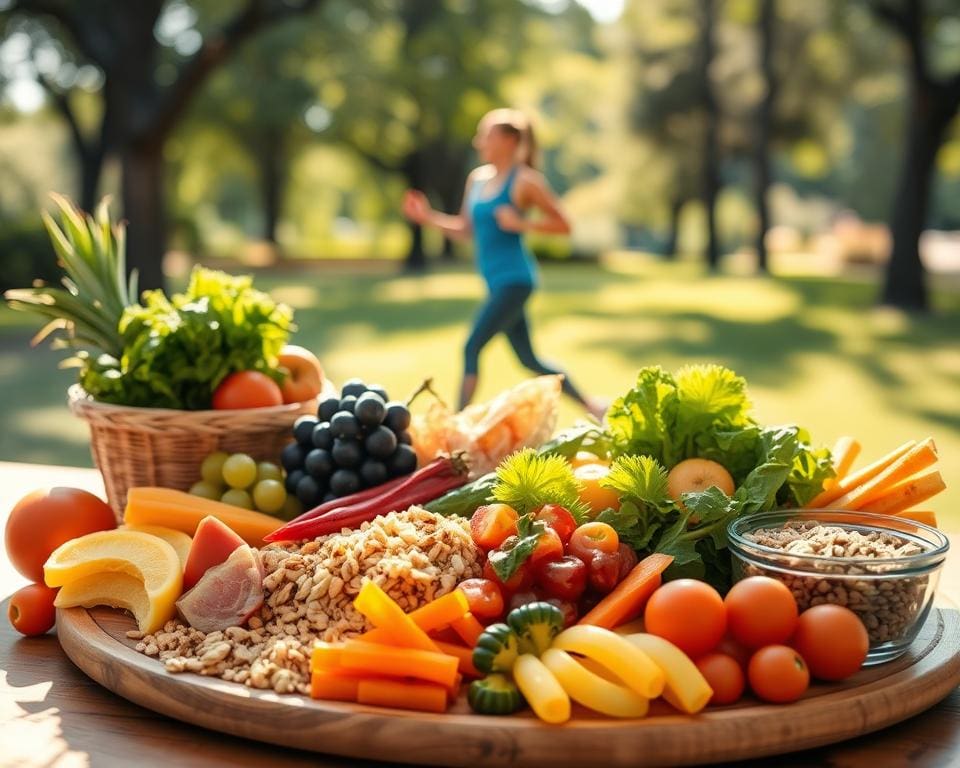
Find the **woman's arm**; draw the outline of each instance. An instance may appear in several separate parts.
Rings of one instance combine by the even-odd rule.
[[[504,230],[514,232],[533,232],[568,235],[571,231],[569,220],[560,208],[555,196],[543,175],[531,169],[524,169],[514,189],[514,202],[523,210],[534,208],[540,212],[541,216],[533,220],[525,218],[514,206],[500,206],[495,213],[498,224]]]
[[[408,190],[404,196],[402,208],[404,215],[409,219],[417,224],[436,227],[442,231],[444,235],[452,239],[465,240],[472,236],[472,225],[467,212],[467,196],[473,176],[472,172],[468,177],[460,213],[453,215],[437,211],[431,207],[424,193],[418,190]]]

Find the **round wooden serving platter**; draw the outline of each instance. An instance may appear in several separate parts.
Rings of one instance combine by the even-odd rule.
[[[562,726],[546,726],[527,713],[506,717],[484,717],[471,714],[462,697],[447,714],[437,715],[332,702],[250,689],[245,686],[190,674],[169,674],[157,660],[137,653],[124,633],[135,626],[131,618],[112,609],[59,609],[56,628],[62,646],[72,661],[90,677],[117,694],[159,713],[213,730],[275,744],[343,756],[423,765],[486,766],[683,765],[734,760],[783,753],[835,742],[880,729],[929,708],[960,683],[960,612],[934,608],[910,651],[898,660],[864,670],[843,684],[814,685],[803,700],[782,707],[746,700],[735,706],[712,709],[693,717],[679,715],[665,705],[656,704],[647,719],[631,721],[612,720],[575,707],[574,719]]]

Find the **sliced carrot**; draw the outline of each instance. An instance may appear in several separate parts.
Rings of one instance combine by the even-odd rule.
[[[354,607],[378,628],[387,632],[382,642],[406,648],[413,648],[439,653],[437,646],[403,609],[380,587],[374,581],[366,580],[354,601]]]
[[[363,679],[359,681],[357,693],[357,703],[439,713],[446,711],[448,700],[448,693],[446,688],[440,685],[420,682],[406,682],[391,680]]]
[[[892,451],[871,464],[843,478],[831,488],[823,491],[806,505],[807,508],[822,508],[830,506],[832,502],[850,491],[874,478],[899,459],[916,445],[916,441],[911,440]]]
[[[835,472],[835,476],[826,480],[824,484],[824,489],[834,488],[840,480],[847,476],[854,462],[861,450],[861,445],[855,438],[848,436],[842,436],[837,440],[832,451],[833,468]]]
[[[282,524],[277,518],[168,488],[148,487],[133,487],[128,490],[124,519],[126,523],[133,525],[159,525],[181,531],[190,535],[194,534],[201,520],[211,515],[224,523],[252,546],[262,546],[264,537]]]
[[[484,630],[483,625],[474,617],[472,613],[467,612],[462,617],[451,623],[451,627],[462,640],[466,644],[472,648],[475,646],[477,641]]]
[[[435,683],[449,688],[454,686],[458,672],[458,658],[441,653],[409,648],[402,648],[354,640],[349,640],[334,646],[318,644],[311,657],[311,670],[335,669],[363,673],[368,675],[404,678],[408,677]],[[324,649],[334,648],[333,654]]]
[[[925,524],[934,527],[938,527],[937,518],[935,512],[928,510],[905,510],[895,514],[895,516],[908,520]]]
[[[660,584],[663,571],[674,561],[672,556],[658,553],[654,553],[641,560],[619,584],[590,611],[577,622],[611,629],[632,619],[641,612],[646,602]]]
[[[463,592],[456,590],[435,599],[408,614],[409,618],[421,629],[425,632],[433,632],[447,626],[468,612],[469,605]],[[361,635],[357,639],[369,642],[376,642],[389,643],[389,635],[387,629],[375,628]]]
[[[360,677],[343,675],[334,670],[318,670],[311,673],[311,698],[320,699],[353,702],[357,701],[358,689]]]
[[[462,645],[458,643],[451,643],[440,641],[436,641],[441,652],[447,655],[456,657],[458,660],[458,666],[459,672],[463,675],[471,677],[478,678],[483,676],[475,667],[472,660],[473,648]]]
[[[881,514],[896,514],[916,505],[943,491],[946,487],[940,472],[936,470],[930,470],[910,477],[903,481],[892,486],[878,498],[860,507],[859,510]]]
[[[832,502],[832,506],[843,509],[860,509],[865,505],[883,496],[891,487],[934,464],[937,460],[937,452],[932,439],[928,438],[915,446],[868,482],[854,488]]]

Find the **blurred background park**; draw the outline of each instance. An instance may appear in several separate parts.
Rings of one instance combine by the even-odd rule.
[[[948,485],[960,478],[960,4],[951,0],[520,0],[0,0],[0,287],[20,287],[58,274],[39,216],[51,190],[67,194],[88,210],[104,194],[129,222],[128,259],[146,286],[178,287],[194,261],[257,274],[257,283],[296,309],[298,342],[317,352],[334,381],[357,375],[404,393],[430,374],[453,400],[468,323],[483,292],[468,249],[406,223],[398,211],[404,188],[424,189],[437,209],[458,210],[465,176],[477,161],[470,144],[477,119],[494,106],[513,105],[531,115],[541,146],[541,167],[574,224],[572,237],[530,239],[543,271],[543,288],[532,304],[534,343],[573,372],[585,390],[610,398],[626,388],[641,365],[717,361],[748,377],[760,420],[802,423],[824,444],[852,433],[871,457],[929,433],[939,441]],[[36,322],[0,307],[0,459],[90,465],[86,429],[64,407],[72,372],[57,370],[58,352],[28,346]],[[482,357],[482,397],[526,375],[500,339]],[[944,514],[960,504],[960,490],[949,490],[935,506]],[[579,414],[567,403],[563,422]]]

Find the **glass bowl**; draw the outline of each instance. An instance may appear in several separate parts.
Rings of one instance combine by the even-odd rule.
[[[865,667],[891,660],[905,653],[927,617],[949,545],[947,537],[935,528],[903,518],[844,510],[819,509],[815,510],[785,510],[749,515],[735,520],[727,527],[734,581],[756,575],[775,577],[790,588],[801,610],[824,603],[840,604],[856,612],[869,633],[870,645]],[[838,529],[811,542],[802,540],[785,543],[818,525]],[[847,534],[856,532],[868,538],[866,542],[854,535],[860,546],[850,541]]]

